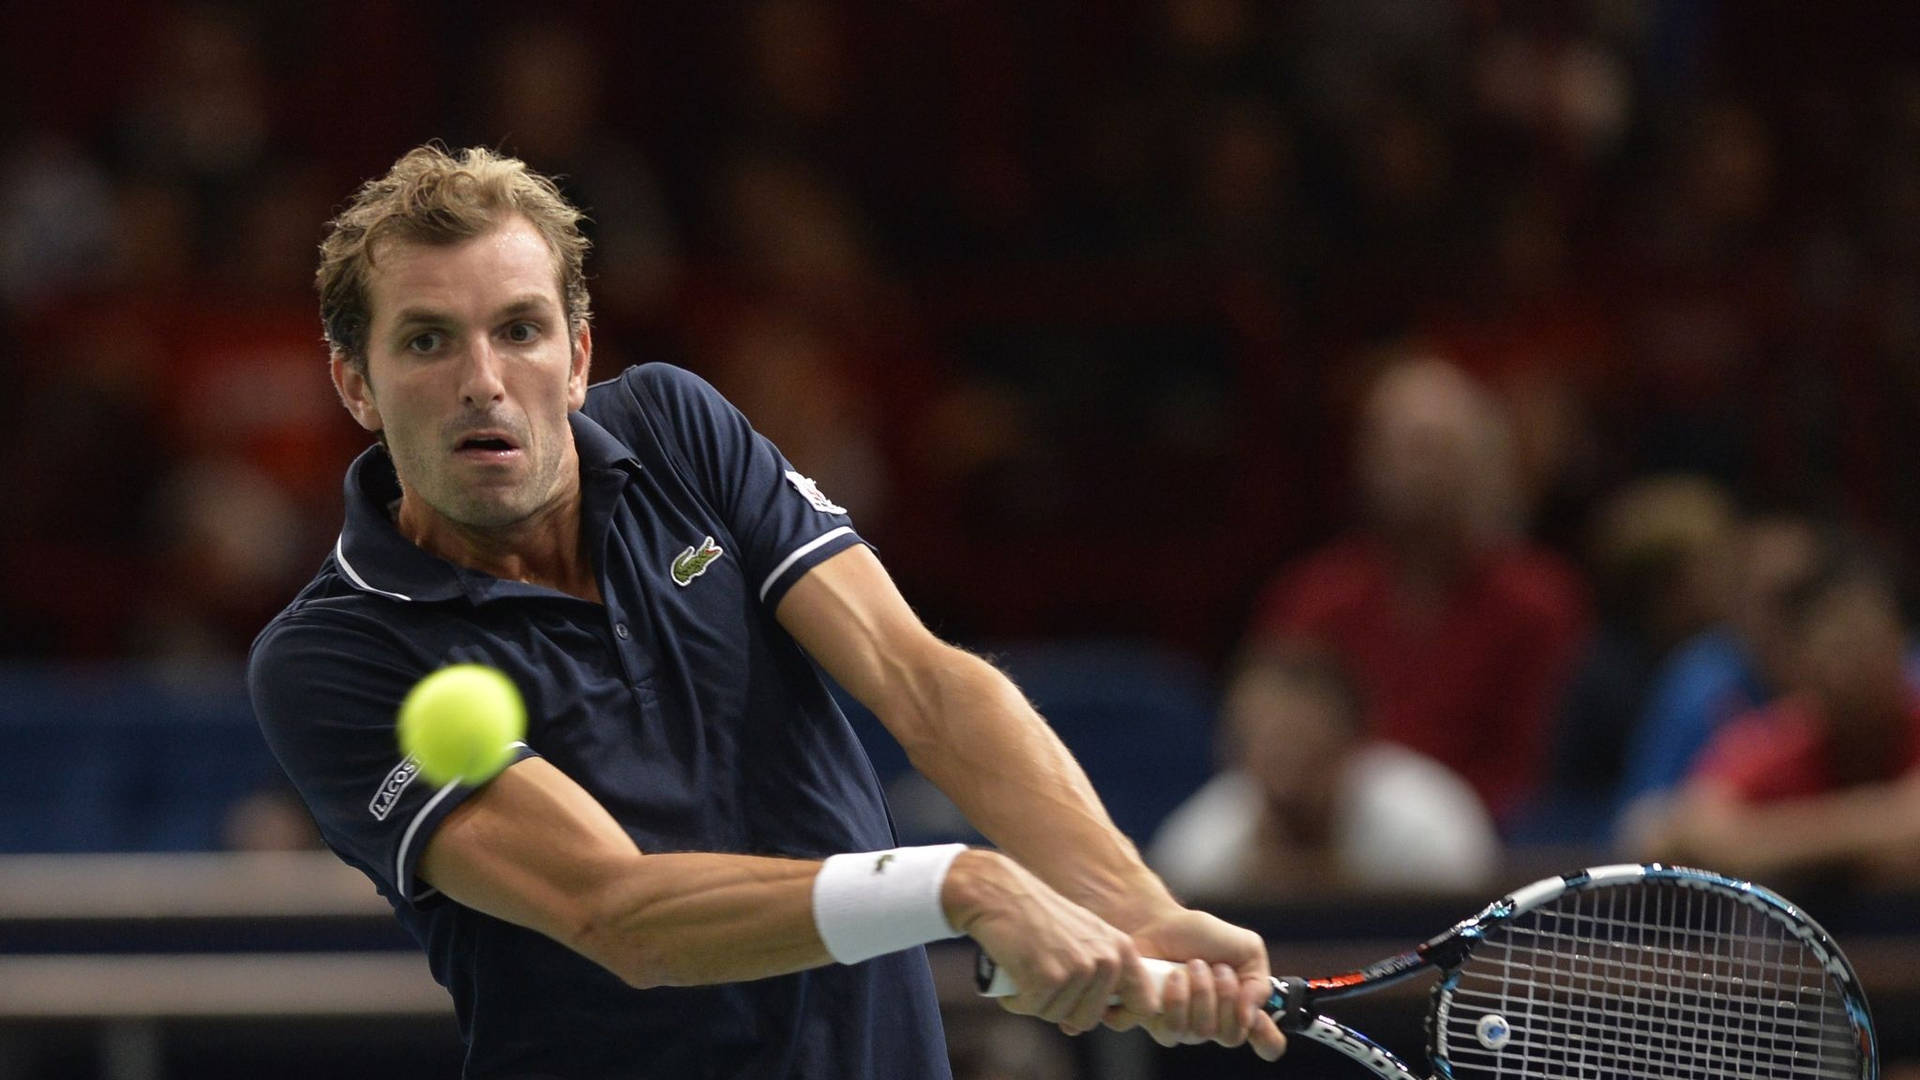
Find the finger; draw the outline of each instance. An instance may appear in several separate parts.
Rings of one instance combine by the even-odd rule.
[[[1248,1042],[1259,1057],[1268,1062],[1276,1061],[1287,1049],[1287,1039],[1274,1022],[1270,1014],[1261,1011],[1257,1016],[1249,1032]]]
[[[1204,961],[1196,959],[1189,962],[1188,967],[1190,978],[1190,1004],[1185,1032],[1190,1042],[1206,1041],[1212,1038],[1217,1028],[1217,993],[1211,967]]]
[[[1237,1047],[1246,1040],[1246,1026],[1238,1020],[1242,1012],[1240,1005],[1240,986],[1238,976],[1231,966],[1224,964],[1215,964],[1212,970],[1216,999],[1213,1039],[1224,1046]]]
[[[1272,995],[1272,985],[1270,980],[1264,977],[1242,976],[1239,988],[1239,1001],[1240,1027],[1250,1035],[1259,1016],[1263,1014],[1265,1005]]]
[[[1079,999],[1079,986],[1070,981],[1058,984],[1043,1006],[1035,1015],[1050,1022],[1063,1023]]]
[[[1024,1000],[1028,1005],[1019,1011],[1055,1023],[1063,1019],[1073,1000],[1073,983],[1067,979],[1036,979],[1036,989],[1016,996],[1015,1000]]]
[[[1102,1018],[1102,1024],[1112,1030],[1125,1032],[1141,1025],[1144,1018],[1141,1014],[1131,1011],[1123,1003],[1110,1006]]]
[[[1190,975],[1186,966],[1176,966],[1169,971],[1161,987],[1161,1013],[1144,1024],[1150,1035],[1160,1046],[1171,1047],[1180,1044],[1179,1032],[1184,1030],[1191,997]]]
[[[1090,977],[1080,981],[1078,996],[1069,1002],[1066,1015],[1061,1022],[1062,1029],[1069,1035],[1081,1035],[1093,1029],[1106,1009],[1116,987],[1118,977],[1116,969],[1103,964],[1096,967]]]
[[[1163,1010],[1163,993],[1136,952],[1127,957],[1118,974],[1117,994],[1123,1007],[1140,1017],[1152,1017],[1160,1015]]]

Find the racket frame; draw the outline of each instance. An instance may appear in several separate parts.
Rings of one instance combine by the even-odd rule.
[[[1428,1014],[1428,1055],[1437,1080],[1453,1080],[1453,1064],[1446,1055],[1444,1035],[1462,965],[1491,931],[1570,892],[1640,882],[1664,882],[1729,896],[1748,904],[1785,926],[1810,950],[1838,988],[1861,1051],[1860,1080],[1878,1080],[1877,1042],[1868,1006],[1851,965],[1829,935],[1801,909],[1766,888],[1709,871],[1655,863],[1602,865],[1540,880],[1519,889],[1408,952],[1394,955],[1350,973],[1314,979],[1274,978],[1274,993],[1266,1006],[1282,1030],[1331,1047],[1388,1080],[1421,1080],[1406,1064],[1367,1037],[1315,1011],[1321,1003],[1381,988],[1437,968],[1443,976],[1432,992],[1433,1005]]]
[[[1747,904],[1789,930],[1813,955],[1837,989],[1860,1050],[1860,1080],[1878,1080],[1877,1038],[1866,999],[1854,970],[1831,936],[1802,909],[1765,887],[1707,870],[1654,863],[1602,865],[1538,881],[1519,889],[1422,947],[1439,949],[1447,938],[1463,942],[1441,967],[1445,974],[1432,990],[1433,1007],[1429,1011],[1428,1055],[1438,1080],[1453,1080],[1453,1064],[1444,1051],[1444,1034],[1453,1002],[1452,991],[1463,974],[1460,967],[1489,931],[1574,891],[1642,882],[1662,882],[1719,894]]]

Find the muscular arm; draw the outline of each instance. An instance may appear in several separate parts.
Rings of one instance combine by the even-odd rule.
[[[979,658],[939,640],[914,615],[870,550],[855,546],[816,567],[789,590],[777,610],[778,618],[810,654],[873,712],[906,751],[914,766],[950,798],[982,833],[1061,892],[1130,931],[1177,905],[1161,881],[1147,868],[1130,840],[1115,827],[1079,764],[1006,676]]]
[[[922,774],[948,795],[979,830],[1049,885],[1130,935],[1146,954],[1188,962],[1166,982],[1163,1010],[1156,1016],[1122,1015],[1118,1027],[1142,1020],[1162,1043],[1211,1038],[1231,1046],[1249,1039],[1269,1061],[1284,1049],[1285,1039],[1257,1006],[1266,999],[1268,966],[1264,944],[1252,933],[1181,906],[1113,823],[1080,766],[1008,678],[989,664],[936,638],[912,612],[876,558],[864,546],[846,549],[811,570],[784,595],[775,615],[807,651],[880,719]]]
[[[832,962],[812,922],[810,900],[816,862],[715,854],[643,854],[597,801],[544,759],[530,758],[516,764],[447,816],[421,856],[420,875],[452,899],[505,920],[537,930],[587,956],[636,986],[706,984],[776,975]]]
[[[813,918],[812,893],[819,862],[715,853],[644,854],[592,796],[542,758],[519,761],[446,817],[421,855],[420,876],[463,905],[539,931],[595,961],[636,987],[699,985],[764,978],[832,963]],[[1035,988],[1019,1002],[1019,1009],[1083,1029],[1093,1026],[1116,989],[1143,1010],[1158,1002],[1143,985],[1135,954],[1123,936],[998,853],[968,850],[953,862],[942,891],[943,910],[952,926],[973,936]]]

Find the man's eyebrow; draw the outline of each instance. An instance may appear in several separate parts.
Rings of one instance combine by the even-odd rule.
[[[529,294],[513,301],[502,307],[497,314],[502,317],[523,314],[550,308],[551,298],[538,294]]]
[[[448,315],[437,310],[422,308],[405,308],[396,314],[394,324],[397,327],[415,324],[442,324],[452,321]]]
[[[445,325],[458,321],[455,317],[440,310],[418,307],[404,308],[396,314],[393,326],[397,328],[419,324],[430,325]],[[538,294],[528,294],[507,303],[496,311],[494,318],[498,319],[551,310],[552,298]]]

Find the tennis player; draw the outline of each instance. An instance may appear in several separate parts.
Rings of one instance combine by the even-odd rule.
[[[451,154],[416,148],[362,189],[329,228],[317,277],[334,384],[351,415],[379,440],[348,469],[344,529],[315,578],[261,634],[250,657],[250,689],[264,733],[337,854],[374,880],[454,998],[471,1077],[925,1078],[949,1074],[923,943],[968,934],[1018,980],[1009,1007],[1075,1032],[1143,1023],[1161,1043],[1213,1041],[1277,1056],[1285,1041],[1263,1013],[1268,959],[1256,935],[1179,905],[1110,820],[1078,766],[1005,676],[925,630],[841,509],[699,378],[657,363],[587,386],[593,344],[578,212],[523,163],[478,149]],[[530,731],[513,764],[485,786],[430,788],[396,749],[391,720],[406,690],[437,667],[460,660],[494,665],[512,677],[528,698]],[[818,676],[815,662],[874,711],[914,761],[1001,850],[896,847],[872,768]],[[1138,960],[1144,954],[1188,963],[1156,991]]]

